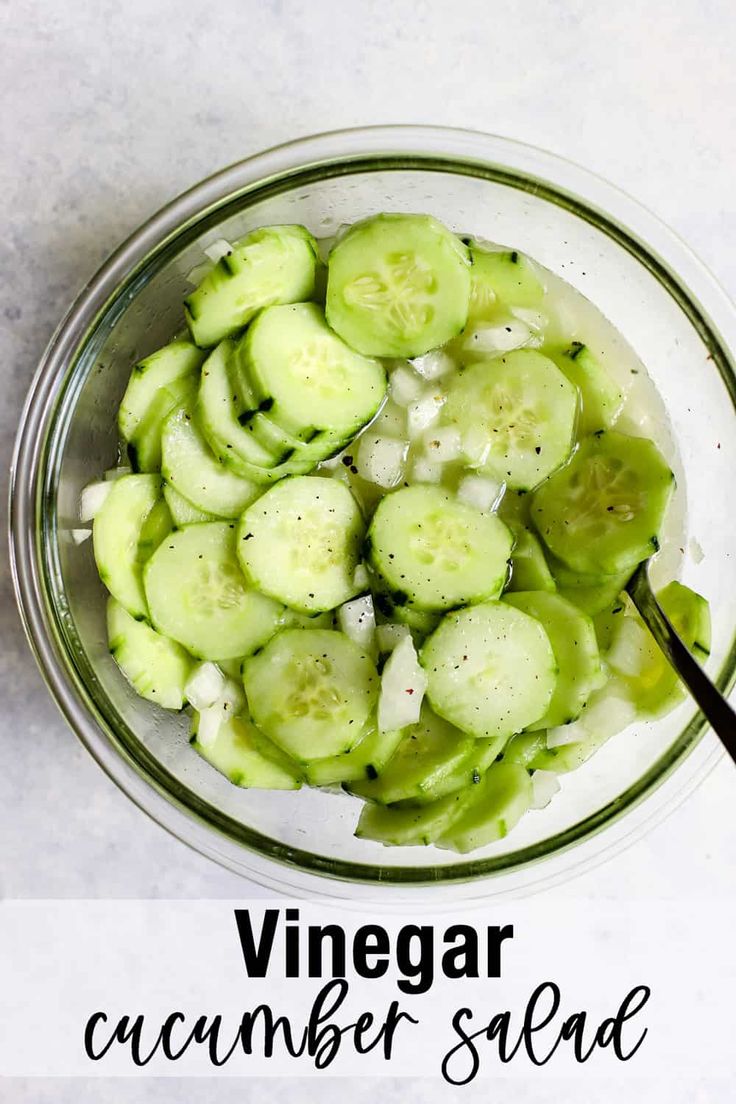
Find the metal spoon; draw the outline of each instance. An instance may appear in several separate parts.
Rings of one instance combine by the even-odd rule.
[[[736,764],[736,713],[706,675],[678,636],[656,599],[648,577],[648,561],[643,561],[636,570],[627,585],[626,589],[644,621],[662,652],[688,689],[732,759]]]

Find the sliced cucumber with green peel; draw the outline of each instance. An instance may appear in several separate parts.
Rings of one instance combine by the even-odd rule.
[[[640,714],[647,717],[661,716],[685,696],[684,687],[634,609],[629,605],[626,614],[617,618],[606,658],[609,666],[625,682]],[[710,649],[710,613],[708,604],[704,598],[679,582],[672,581],[656,595],[660,605],[681,639],[698,660],[706,659]]]
[[[580,717],[570,724],[559,729],[550,730],[547,737],[558,736],[561,742],[538,751],[527,765],[530,770],[546,770],[563,773],[577,769],[611,738],[628,727],[636,718],[637,710],[626,683],[613,673],[602,688],[594,692]]]
[[[355,224],[336,244],[329,255],[326,312],[329,324],[351,347],[368,356],[403,357],[419,356],[455,337],[466,325],[470,295],[470,262],[467,248],[437,220],[427,215],[382,214]]]
[[[369,556],[371,565],[381,577],[395,604],[408,604],[419,610],[438,610],[451,608],[500,595],[506,580],[513,539],[510,531],[493,513],[483,513],[444,490],[430,485],[414,485],[386,495],[379,504],[369,528]],[[404,602],[396,600],[403,595]]]
[[[527,770],[519,764],[500,762],[489,769],[481,782],[474,790],[469,801],[437,841],[438,846],[464,853],[504,838],[530,808],[533,796],[531,779]]]
[[[182,528],[187,525],[213,521],[217,520],[217,516],[201,510],[193,505],[170,484],[166,483],[163,488],[163,494],[169,508],[174,528]]]
[[[133,618],[141,620],[149,615],[142,579],[142,564],[149,552],[152,538],[149,533],[141,550],[141,533],[147,518],[160,499],[161,481],[157,475],[124,475],[114,482],[94,521],[93,538],[94,554],[100,578],[109,591]]]
[[[245,507],[262,492],[262,485],[240,477],[215,458],[190,411],[184,408],[173,413],[165,423],[162,436],[162,473],[169,484],[195,508],[205,513],[227,518],[239,517]]]
[[[403,737],[403,731],[381,732],[374,727],[369,727],[365,735],[348,751],[340,755],[319,759],[314,759],[305,765],[304,771],[307,782],[314,786],[324,786],[373,779],[380,775],[391,759]]]
[[[161,469],[162,455],[162,438],[163,428],[170,415],[181,406],[190,406],[196,396],[199,377],[194,376],[173,382],[158,392],[147,414],[138,427],[133,437],[127,446],[127,453],[133,468],[141,472],[157,472]]]
[[[270,489],[244,512],[238,532],[237,551],[244,573],[254,586],[299,612],[311,613],[334,609],[358,593],[353,579],[359,562],[364,533],[364,523],[360,509],[349,489],[342,483],[330,478],[303,476],[284,480]]]
[[[437,630],[424,643],[420,658],[428,677],[428,697],[435,711],[460,728],[477,737],[508,737],[539,720],[550,705],[557,681],[557,666],[548,636],[539,621],[503,602],[487,602],[445,615]]]
[[[181,710],[185,703],[185,686],[193,667],[191,658],[182,647],[158,633],[145,623],[132,617],[122,605],[111,597],[107,605],[107,631],[110,651],[125,677],[140,696],[164,708],[175,710]]]
[[[196,414],[202,431],[217,459],[246,478],[260,482],[267,482],[272,478],[267,470],[276,466],[279,460],[256,441],[239,422],[236,402],[229,374],[229,363],[234,346],[232,341],[227,340],[220,343],[203,364]]]
[[[240,715],[223,722],[213,743],[204,745],[197,740],[195,722],[192,744],[196,751],[231,782],[235,785],[246,788],[293,790],[301,788],[302,780],[298,767],[293,763],[254,726],[247,716]]]
[[[470,317],[474,320],[490,319],[497,311],[499,306],[509,307],[534,308],[540,306],[544,300],[545,289],[540,276],[530,259],[518,251],[489,251],[471,243],[470,252],[472,265],[471,280]]]
[[[473,748],[474,740],[437,715],[424,702],[419,722],[403,730],[403,738],[391,760],[377,778],[350,787],[351,791],[367,799],[383,804],[421,797],[426,791],[435,796],[443,796],[442,781],[466,760]]]
[[[567,724],[579,716],[592,692],[601,685],[601,665],[595,629],[591,618],[558,594],[539,592],[521,592],[506,595],[504,600],[517,609],[537,619],[543,626],[552,646],[558,670],[555,690],[545,714],[526,728],[540,730]]]
[[[154,628],[182,644],[194,656],[215,661],[246,656],[265,644],[278,628],[283,606],[249,587],[239,566],[235,551],[235,523],[214,522],[191,526],[173,533],[162,543],[146,565],[144,575],[145,591]]]
[[[570,345],[560,349],[546,350],[565,375],[578,389],[581,399],[578,422],[578,436],[584,436],[612,426],[622,409],[624,397],[620,387],[608,374],[588,346],[574,340]]]
[[[295,224],[262,228],[254,231],[233,245],[232,250],[222,257],[185,301],[186,320],[194,340],[198,346],[209,348],[243,328],[262,308],[279,303],[287,303],[310,299],[314,293],[318,259],[316,241],[304,227]]]
[[[503,751],[503,761],[516,764],[528,768],[536,757],[547,750],[546,739],[546,732],[542,731],[522,732],[515,736],[508,742]]]
[[[535,350],[521,349],[494,358],[473,363],[462,370],[449,382],[442,417],[444,422],[457,427],[463,439],[469,432],[485,434],[486,446],[481,469],[512,488],[528,490],[536,486],[567,460],[573,447],[578,401],[577,391],[552,361]]]
[[[507,742],[506,737],[498,737],[491,739],[474,739],[468,755],[449,771],[437,775],[426,783],[419,794],[412,799],[413,804],[422,804],[436,800],[448,794],[479,784],[486,771],[496,760],[502,752]]]
[[[237,358],[241,370],[248,374],[262,410],[276,423],[301,440],[312,442],[319,431],[331,434],[335,440],[348,438],[369,421],[377,411],[386,393],[386,375],[380,361],[363,356],[351,348],[327,326],[322,310],[314,303],[301,303],[288,306],[274,307],[264,310],[250,327],[238,347]]]
[[[367,803],[363,808],[355,833],[358,838],[377,841],[388,846],[426,846],[433,843],[461,813],[471,796],[470,790],[457,792],[429,804],[418,807],[388,807]]]
[[[160,391],[176,381],[194,381],[206,355],[188,340],[179,338],[136,363],[118,411],[118,424],[123,440],[131,441],[137,430],[148,414]]]
[[[595,616],[610,607],[624,588],[631,575],[631,568],[614,575],[587,574],[574,571],[556,557],[548,553],[547,559],[560,594],[591,616]]]
[[[511,558],[511,571],[507,590],[512,592],[521,591],[542,591],[555,592],[556,585],[541,544],[537,536],[525,527],[516,531],[516,538]]]
[[[138,546],[138,559],[141,564],[145,563],[169,534],[173,527],[172,516],[167,503],[163,497],[159,496],[141,525]]]
[[[355,834],[359,838],[373,840],[392,846],[428,845],[434,842],[462,812],[472,797],[471,789],[465,789],[457,792],[426,805],[415,807],[389,807],[367,803],[362,810]]]
[[[341,632],[315,629],[284,629],[256,655],[243,664],[243,678],[251,715],[258,726],[288,754],[301,763],[349,751],[357,742],[376,706],[380,681],[372,659]]]
[[[658,535],[674,485],[674,475],[653,442],[605,430],[585,439],[569,463],[549,478],[533,495],[530,516],[548,548],[569,567],[582,573],[612,575],[630,570],[660,548]]]

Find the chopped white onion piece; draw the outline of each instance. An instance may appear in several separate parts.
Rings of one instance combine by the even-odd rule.
[[[548,318],[542,312],[527,308],[512,308],[512,314],[519,320],[523,322],[533,330],[539,333],[548,325]]]
[[[83,543],[92,536],[92,530],[88,528],[75,528],[70,531],[73,543],[79,545]]]
[[[436,462],[445,463],[459,458],[461,454],[461,437],[459,432],[455,427],[447,426],[431,430],[425,438],[425,443],[428,456]]]
[[[406,432],[406,412],[404,408],[389,400],[383,406],[380,412],[373,422],[371,428],[384,435],[395,437],[403,437]]]
[[[520,348],[528,344],[533,337],[532,330],[524,322],[510,318],[505,321],[497,324],[480,326],[467,335],[463,343],[463,348],[471,352],[488,353],[504,353]]]
[[[445,395],[439,389],[432,389],[423,393],[418,400],[409,406],[407,412],[407,421],[409,439],[415,438],[436,422],[445,401]]]
[[[219,701],[214,704],[198,712],[197,734],[196,738],[198,743],[203,747],[210,747],[216,742],[220,729],[226,718],[222,703]]]
[[[226,714],[232,716],[242,711],[246,704],[244,691],[242,685],[231,678],[227,678],[219,700]]]
[[[533,773],[531,778],[532,788],[532,796],[531,809],[544,809],[560,789],[560,784],[557,776],[553,771],[538,770]]]
[[[132,468],[129,466],[121,466],[123,465],[104,471],[103,478],[104,481],[113,481],[124,476],[132,473]]]
[[[376,639],[379,651],[384,653],[393,651],[398,644],[404,639],[411,636],[408,626],[402,624],[388,623],[377,625],[376,632]]]
[[[427,686],[427,676],[419,664],[413,641],[409,635],[396,645],[385,665],[382,674],[377,716],[378,731],[385,732],[400,729],[417,722],[419,718],[421,705]]]
[[[412,467],[412,477],[416,482],[425,483],[440,483],[443,475],[443,465],[427,455],[420,455],[414,461]]]
[[[225,687],[225,677],[219,668],[212,662],[206,661],[197,666],[185,685],[185,696],[194,709],[199,712],[212,706],[220,697]]]
[[[546,737],[547,748],[553,748],[577,742],[594,736],[602,741],[609,738],[628,727],[637,717],[636,705],[622,688],[618,693],[609,681],[602,689],[593,693],[581,715],[578,719],[566,725],[548,729]]]
[[[372,596],[369,594],[355,599],[342,605],[337,612],[338,624],[342,632],[362,648],[370,653],[374,652],[376,623]]]
[[[354,571],[353,584],[357,589],[362,590],[368,588],[370,584],[370,577],[367,568],[363,563],[359,563]]]
[[[689,548],[690,556],[695,564],[699,564],[703,561],[705,554],[702,547],[694,537],[690,539]]]
[[[364,435],[360,440],[356,462],[359,474],[369,482],[385,488],[396,486],[402,479],[407,448],[407,442],[382,436]]]
[[[216,263],[224,256],[232,252],[233,246],[226,239],[218,239],[202,250],[211,262]]]
[[[389,379],[389,389],[392,400],[400,406],[405,407],[418,400],[424,389],[424,381],[410,368],[402,364],[395,368],[391,373]]]
[[[652,664],[652,656],[655,651],[651,636],[643,626],[630,615],[618,619],[614,636],[606,656],[606,662],[611,669],[626,676],[636,676],[642,674]]]
[[[202,262],[194,267],[187,273],[185,278],[189,284],[196,287],[212,269],[212,264],[209,262]]]
[[[455,361],[443,350],[434,350],[411,360],[412,367],[426,380],[435,380],[455,369]]]
[[[463,434],[461,444],[461,453],[470,467],[481,467],[486,462],[490,449],[490,442],[488,433],[479,426],[473,426]]]
[[[112,488],[112,482],[94,482],[83,488],[80,497],[79,516],[81,521],[92,521],[101,508]]]
[[[468,475],[462,479],[458,486],[457,495],[459,499],[483,512],[493,511],[498,505],[503,495],[504,485],[489,477],[478,475]]]

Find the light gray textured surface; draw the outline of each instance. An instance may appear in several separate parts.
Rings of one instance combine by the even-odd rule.
[[[3,198],[0,240],[0,321],[5,386],[0,404],[0,456],[4,484],[23,394],[52,328],[81,284],[120,240],[163,203],[216,168],[277,142],[318,130],[381,122],[419,122],[466,126],[523,139],[577,160],[632,192],[684,235],[732,292],[736,291],[736,205],[734,201],[736,74],[729,45],[736,31],[736,10],[730,0],[652,0],[645,6],[634,0],[454,0],[374,0],[363,3],[227,0],[207,6],[188,0],[0,1],[0,34],[3,40],[0,189]],[[233,896],[259,892],[182,847],[132,807],[74,741],[47,696],[21,634],[3,549],[0,564],[0,607],[3,767],[0,777],[0,892],[5,896]],[[732,768],[723,763],[693,798],[650,836],[612,862],[554,892],[567,895],[732,897],[736,867]],[[145,1085],[0,1084],[0,1099],[23,1102],[100,1100],[162,1101],[211,1098],[204,1085],[152,1082]],[[349,1090],[357,1102],[378,1091],[385,1101],[445,1099],[446,1088],[386,1082],[374,1091],[364,1083]],[[502,1090],[505,1101],[547,1101],[561,1089],[570,1101],[620,1099],[619,1089],[583,1094],[559,1084],[548,1092],[537,1083]],[[279,1100],[339,1099],[341,1087],[278,1081],[266,1090]],[[726,1101],[725,1087],[668,1089],[666,1100]],[[217,1100],[256,1099],[259,1090],[231,1084],[216,1088]],[[466,1091],[465,1099],[486,1099],[487,1088]]]

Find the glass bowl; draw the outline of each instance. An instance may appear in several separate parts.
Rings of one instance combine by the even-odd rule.
[[[564,160],[508,140],[460,130],[390,126],[310,137],[250,158],[202,182],[152,218],[115,253],[80,295],[50,343],[34,380],[19,430],[11,493],[11,545],[17,595],[30,641],[51,692],[85,747],[128,796],[179,838],[233,870],[278,889],[343,897],[443,901],[522,893],[565,876],[633,839],[703,778],[720,753],[689,700],[658,723],[634,726],[611,741],[582,768],[562,779],[562,791],[546,809],[530,813],[506,839],[467,857],[432,848],[389,848],[353,838],[359,804],[347,795],[305,789],[297,794],[241,790],[230,784],[190,750],[186,716],[165,714],[134,696],[107,651],[104,622],[105,594],[95,571],[90,541],[77,546],[72,539],[81,487],[116,461],[115,414],[132,363],[167,340],[182,324],[181,300],[191,286],[186,276],[203,261],[203,248],[222,237],[232,240],[261,224],[297,222],[326,237],[340,225],[382,210],[430,212],[453,228],[526,251],[591,299],[633,347],[653,378],[674,429],[684,481],[687,541],[677,555],[681,577],[709,597],[714,617],[711,671],[722,689],[731,688],[736,664],[736,568],[730,520],[736,513],[735,382],[730,349],[736,348],[736,315],[730,301],[690,251],[652,215],[607,183]]]

